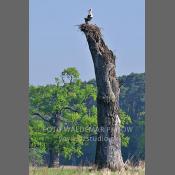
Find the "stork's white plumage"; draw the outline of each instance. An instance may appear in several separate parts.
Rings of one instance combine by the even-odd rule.
[[[89,9],[88,12],[88,16],[92,17],[93,19],[93,16],[92,9]]]
[[[88,14],[86,18],[83,19],[85,19],[85,23],[88,24],[88,23],[93,17],[92,8],[88,10]]]

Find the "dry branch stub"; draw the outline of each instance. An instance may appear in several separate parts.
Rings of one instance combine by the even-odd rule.
[[[97,25],[89,24],[81,24],[79,27],[81,31],[85,34],[93,60],[96,78],[97,88],[97,114],[98,124],[97,143],[96,152],[95,163],[99,169],[106,168],[113,170],[121,170],[124,165],[121,153],[121,140],[120,136],[119,115],[119,83],[117,79],[115,68],[116,67],[115,62],[115,56],[112,51],[108,48],[103,39],[100,29]]]

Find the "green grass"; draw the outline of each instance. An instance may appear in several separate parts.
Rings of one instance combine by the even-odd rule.
[[[30,171],[29,175],[144,175],[145,173],[145,172],[144,168],[139,167],[137,168],[130,168],[127,170],[122,171],[124,172],[110,172],[109,170],[105,170],[101,171],[91,170],[79,167],[80,168],[72,168],[74,169],[63,167],[65,168],[30,168],[29,171]]]

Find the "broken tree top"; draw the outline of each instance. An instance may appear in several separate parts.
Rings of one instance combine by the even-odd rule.
[[[103,55],[103,56],[107,58],[111,58],[115,59],[115,56],[112,51],[108,48],[103,39],[102,36],[100,28],[97,25],[93,24],[88,24],[84,23],[80,25],[79,24],[79,29],[85,34],[89,44],[90,41],[91,44],[89,45],[93,46],[95,44],[98,48],[99,53]]]

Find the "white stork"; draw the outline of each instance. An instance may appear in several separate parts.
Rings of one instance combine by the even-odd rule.
[[[83,19],[85,19],[85,23],[88,24],[88,23],[93,17],[92,9],[89,9],[88,12],[88,14],[86,18]]]

